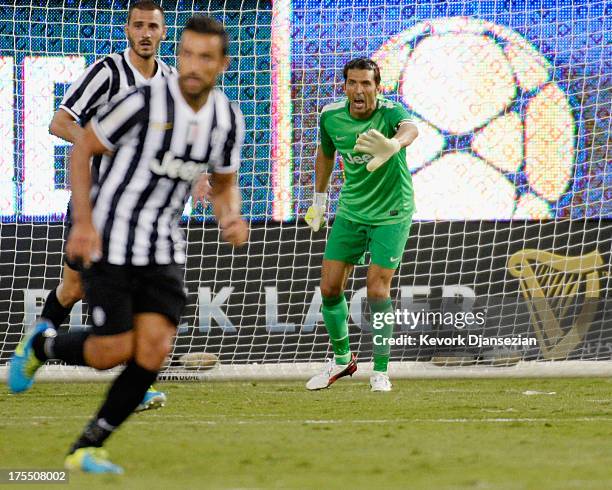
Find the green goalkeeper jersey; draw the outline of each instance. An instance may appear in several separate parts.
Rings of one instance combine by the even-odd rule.
[[[365,167],[373,156],[352,150],[359,135],[371,129],[376,129],[388,138],[394,136],[401,121],[411,120],[409,114],[402,105],[379,96],[377,100],[377,108],[368,119],[357,119],[350,116],[348,99],[324,106],[320,116],[320,138],[322,150],[326,156],[332,157],[335,151],[339,152],[344,163],[344,182],[341,192],[337,215],[355,222],[372,225],[391,224],[411,218],[415,208],[412,181],[406,160],[404,147],[386,163],[374,172],[369,172]]]

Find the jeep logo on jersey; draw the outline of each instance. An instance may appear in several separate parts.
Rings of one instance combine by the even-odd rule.
[[[350,153],[347,153],[345,160],[350,163],[353,164],[358,165],[362,165],[366,164],[373,158],[372,155],[368,154],[363,154],[360,156],[354,156]]]
[[[154,174],[168,177],[174,179],[178,178],[187,181],[192,181],[203,172],[207,171],[208,165],[204,163],[199,163],[192,161],[184,161],[183,159],[176,157],[172,152],[168,151],[164,155],[161,164],[158,158],[151,160],[150,167]]]

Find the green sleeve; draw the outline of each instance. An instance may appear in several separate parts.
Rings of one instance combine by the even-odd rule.
[[[333,157],[336,149],[330,136],[325,127],[324,123],[324,119],[323,114],[320,118],[320,143],[323,153],[328,157]]]
[[[396,131],[400,122],[408,120],[412,120],[411,119],[410,115],[403,105],[399,103],[393,103],[393,107],[387,110],[387,119],[391,127]]]

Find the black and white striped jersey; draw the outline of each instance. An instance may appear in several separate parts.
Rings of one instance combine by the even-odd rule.
[[[132,64],[129,57],[130,47],[121,53],[113,53],[97,61],[88,67],[76,81],[72,83],[62,100],[60,107],[69,113],[78,122],[84,127],[95,114],[99,108],[111,101],[113,97],[125,90],[135,86],[139,86],[154,80],[175,73],[174,69],[156,57],[157,69],[152,79],[145,79],[142,75]]]
[[[183,233],[179,225],[179,220],[194,181],[204,172],[221,173],[233,173],[239,170],[241,148],[244,137],[244,118],[239,108],[230,102],[222,91],[213,88],[206,103],[196,114],[187,103],[180,92],[177,76],[171,76],[130,91],[106,107],[91,120],[92,128],[102,143],[115,153],[103,161],[98,181],[92,186],[93,221],[102,239],[103,253],[102,260],[116,265],[181,264],[185,262],[185,249]]]
[[[76,81],[72,83],[62,100],[60,107],[70,114],[81,126],[85,127],[87,123],[101,107],[110,102],[112,98],[131,87],[140,86],[153,80],[171,75],[176,70],[156,57],[157,69],[152,79],[146,79],[132,64],[129,57],[130,47],[121,53],[113,53],[99,60],[87,68]],[[103,156],[97,156],[92,159],[92,177],[95,181]]]

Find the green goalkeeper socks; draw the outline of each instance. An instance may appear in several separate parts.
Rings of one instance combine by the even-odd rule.
[[[324,321],[335,355],[335,360],[337,364],[348,364],[351,357],[348,332],[348,324],[347,320],[348,314],[348,307],[344,293],[336,297],[322,297],[322,313]]]
[[[348,306],[344,294],[337,297],[322,297],[322,312],[325,324],[335,354],[336,364],[347,364],[351,357],[348,333]],[[374,363],[374,371],[387,372],[390,352],[390,346],[385,339],[389,339],[393,336],[394,321],[389,322],[385,321],[385,314],[394,311],[390,297],[382,300],[368,300],[372,314],[382,314],[382,328],[374,329],[373,335],[378,337],[373,345]]]
[[[378,328],[373,328],[372,334],[373,336],[373,345],[374,371],[382,372],[386,372],[388,366],[390,351],[390,347],[387,340],[392,337],[394,328],[394,321],[389,322],[385,320],[386,313],[393,313],[393,309],[392,302],[390,298],[380,300],[368,299],[369,304],[372,316],[377,315],[382,323],[382,326]]]

